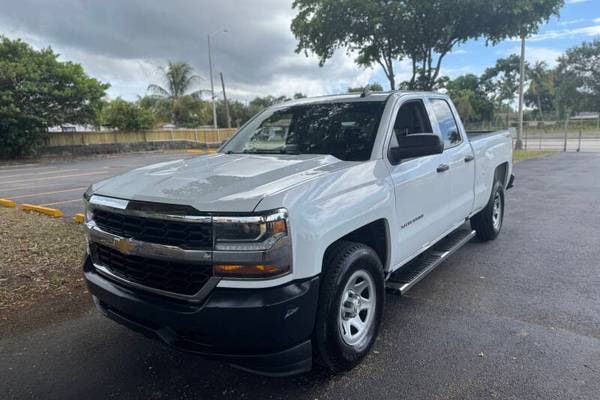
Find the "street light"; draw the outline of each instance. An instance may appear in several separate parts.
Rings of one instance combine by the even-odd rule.
[[[218,128],[217,123],[217,118],[215,98],[214,84],[213,71],[212,59],[211,48],[211,37],[221,33],[225,33],[228,32],[227,29],[220,29],[208,35],[208,45],[209,67],[210,76],[211,90],[211,96],[213,112],[213,125],[216,130]]]

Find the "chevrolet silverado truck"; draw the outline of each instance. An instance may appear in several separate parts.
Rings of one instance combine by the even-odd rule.
[[[451,100],[443,94],[427,92],[366,93],[303,99],[272,106],[251,119],[215,153],[146,166],[92,185],[85,193],[87,252],[83,267],[86,282],[98,309],[109,318],[178,349],[224,360],[247,371],[279,377],[310,370],[315,360],[335,372],[349,371],[367,355],[377,336],[382,319],[386,292],[404,293],[475,235],[482,241],[494,239],[502,228],[506,189],[512,185],[512,143],[509,131],[467,133]]]

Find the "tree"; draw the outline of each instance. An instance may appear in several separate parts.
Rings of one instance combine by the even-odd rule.
[[[119,98],[108,102],[104,105],[100,114],[100,121],[102,125],[117,128],[122,131],[137,131],[152,128],[154,120],[153,114],[149,110],[142,108],[138,103],[131,103]]]
[[[488,97],[485,87],[478,76],[471,74],[467,74],[458,77],[452,80],[445,77],[440,80],[457,107],[461,116],[465,122],[480,122],[489,121],[493,120],[494,108],[493,102]]]
[[[600,110],[600,40],[595,40],[592,42],[585,42],[579,46],[567,50],[565,54],[559,58],[559,63],[556,74],[557,86],[557,105],[563,117],[566,111],[581,111]]]
[[[550,110],[553,106],[555,94],[555,75],[554,71],[548,68],[546,63],[542,61],[535,63],[533,67],[529,68],[528,73],[528,77],[530,80],[530,84],[524,99],[527,106],[535,107],[537,111],[537,117],[542,120],[544,120],[544,110]]]
[[[46,135],[49,127],[65,124],[86,124],[94,121],[103,96],[109,85],[87,76],[80,65],[69,62],[58,62],[58,56],[50,49],[35,50],[22,40],[11,40],[0,35],[0,156],[18,156],[34,152]]]
[[[292,7],[299,11],[292,22],[291,30],[298,41],[296,52],[317,54],[321,66],[339,49],[345,49],[348,54],[357,54],[356,63],[361,66],[380,65],[388,79],[392,90],[396,88],[394,63],[404,58],[410,58],[412,67],[412,75],[409,81],[403,82],[401,86],[410,89],[430,90],[436,86],[444,57],[458,44],[481,37],[494,44],[506,38],[529,34],[537,31],[539,25],[553,15],[557,15],[563,4],[564,0],[496,0],[492,2],[488,0],[295,0]]]
[[[497,60],[495,66],[486,69],[481,78],[483,84],[487,91],[498,105],[499,108],[502,108],[503,103],[506,102],[506,109],[507,113],[506,118],[508,124],[510,108],[510,104],[514,101],[516,95],[519,88],[520,57],[514,54],[506,58],[501,58]],[[526,71],[529,69],[526,63]]]
[[[364,91],[364,89],[369,89],[367,90],[375,92],[379,91],[383,91],[384,90],[382,86],[378,83],[373,83],[371,84],[370,84],[365,87],[349,87],[347,90],[348,93],[360,93]]]
[[[201,90],[192,90],[201,77],[193,73],[193,69],[189,64],[182,62],[173,62],[169,61],[167,67],[161,69],[163,76],[164,86],[154,84],[148,85],[148,91],[159,99],[169,104],[171,112],[171,122],[178,126],[183,124],[185,116],[182,113],[182,103],[189,103],[190,99],[184,100],[181,99],[190,96],[199,97]]]

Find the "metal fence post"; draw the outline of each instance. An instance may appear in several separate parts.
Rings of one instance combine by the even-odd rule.
[[[578,138],[578,145],[577,152],[580,152],[581,148],[582,134],[582,130],[580,127]]]
[[[564,135],[564,141],[563,152],[565,152],[567,151],[567,147],[568,131],[569,119],[567,118],[565,122]]]

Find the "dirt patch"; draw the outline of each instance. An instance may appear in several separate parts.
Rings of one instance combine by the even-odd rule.
[[[72,313],[79,313],[88,308],[90,304],[81,270],[81,264],[85,250],[85,239],[82,227],[64,220],[26,213],[15,209],[0,208],[0,334],[13,334],[23,329],[35,328],[46,323],[66,318]]]

